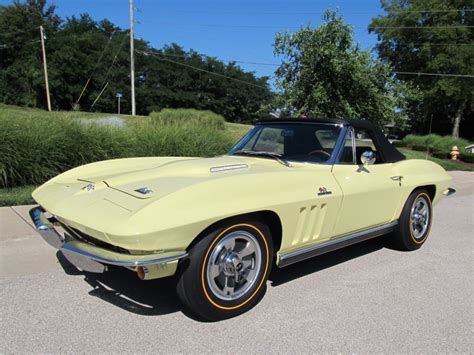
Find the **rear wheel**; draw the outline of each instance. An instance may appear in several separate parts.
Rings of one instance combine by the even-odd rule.
[[[190,250],[188,260],[184,261],[187,265],[180,275],[177,287],[178,294],[183,303],[195,314],[200,318],[214,321],[232,317],[243,313],[258,303],[265,291],[265,284],[272,265],[273,251],[270,232],[267,226],[257,221],[243,221],[239,223],[227,224],[216,229],[203,238]]]
[[[430,232],[432,221],[432,209],[431,198],[426,190],[421,189],[419,190],[415,190],[408,198],[402,211],[397,229],[393,234],[393,241],[398,249],[410,251],[420,248],[426,240]]]

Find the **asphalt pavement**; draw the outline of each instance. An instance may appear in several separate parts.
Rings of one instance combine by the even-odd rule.
[[[50,247],[37,235],[27,219],[28,206],[0,208],[0,353],[135,352],[294,353],[300,352],[361,353],[451,353],[455,352],[470,353],[474,352],[473,262],[474,196],[474,173],[452,172],[457,193],[436,205],[431,234],[424,246],[416,252],[402,252],[386,248],[382,239],[372,240],[315,258],[272,272],[264,298],[253,310],[239,317],[216,323],[199,322],[183,310],[174,292],[172,280],[140,281],[131,271],[116,269],[104,274],[85,274],[68,263],[61,254]]]

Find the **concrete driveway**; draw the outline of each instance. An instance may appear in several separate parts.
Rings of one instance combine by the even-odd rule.
[[[359,352],[473,353],[473,299],[474,173],[453,172],[453,186],[459,191],[454,196],[445,199],[435,208],[433,229],[427,242],[419,251],[407,253],[385,248],[381,239],[373,240],[272,272],[265,297],[252,311],[239,317],[216,323],[201,323],[186,314],[175,296],[171,279],[140,282],[133,273],[126,270],[114,270],[102,275],[84,274],[71,265],[36,234],[26,218],[28,207],[0,208],[0,294],[1,298],[0,353],[47,352],[208,352],[238,353]]]

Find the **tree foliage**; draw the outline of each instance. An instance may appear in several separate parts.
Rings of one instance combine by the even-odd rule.
[[[315,29],[308,26],[295,33],[278,33],[274,44],[275,54],[283,56],[283,62],[276,72],[279,87],[283,91],[279,97],[280,105],[297,113],[314,116],[347,117],[364,118],[382,123],[396,122],[400,125],[405,125],[404,97],[408,92],[406,87],[392,77],[390,66],[372,59],[369,53],[361,50],[354,42],[353,31],[334,11],[327,11],[323,17],[323,24]]]
[[[472,1],[466,0],[384,0],[380,3],[387,14],[373,19],[369,27],[369,31],[376,33],[379,39],[377,47],[380,58],[400,72],[414,72],[474,75],[474,30],[464,26],[474,26],[474,12],[461,9],[472,9]],[[419,87],[423,95],[421,100],[411,103],[411,116],[417,129],[426,132],[430,121],[433,120],[433,129],[443,133],[450,128],[454,136],[459,136],[459,128],[462,120],[474,120],[473,107],[474,79],[444,76],[410,75],[399,74],[400,78]],[[466,135],[468,127],[466,121]]]
[[[46,35],[45,40],[52,105],[54,109],[69,110],[73,108],[89,111],[113,112],[117,110],[116,92],[123,93],[122,112],[131,112],[129,65],[130,60],[128,31],[123,30],[106,20],[96,22],[88,14],[62,19],[55,14],[55,6],[47,6],[46,0],[29,0],[25,2],[16,1],[11,6],[0,6],[0,100],[5,103],[45,108],[45,91],[41,52],[39,26],[43,25]],[[246,72],[234,63],[226,63],[200,54],[192,50],[186,51],[177,44],[172,44],[161,49],[153,49],[147,41],[135,39],[136,57],[135,61],[137,113],[144,114],[164,108],[194,108],[214,111],[233,121],[250,120],[256,117],[258,110],[272,99],[267,77],[257,78],[253,72]],[[104,88],[102,95],[96,100]]]

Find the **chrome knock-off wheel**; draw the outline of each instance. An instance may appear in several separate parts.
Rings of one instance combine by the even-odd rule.
[[[234,231],[225,237],[217,243],[212,251],[207,264],[207,279],[209,288],[215,297],[227,301],[232,301],[238,299],[249,291],[255,283],[258,277],[260,270],[262,258],[262,253],[257,239],[250,233],[246,231]]]
[[[410,226],[413,237],[418,240],[423,239],[428,228],[430,223],[430,205],[425,195],[420,195],[414,202],[411,209],[410,218]]]

